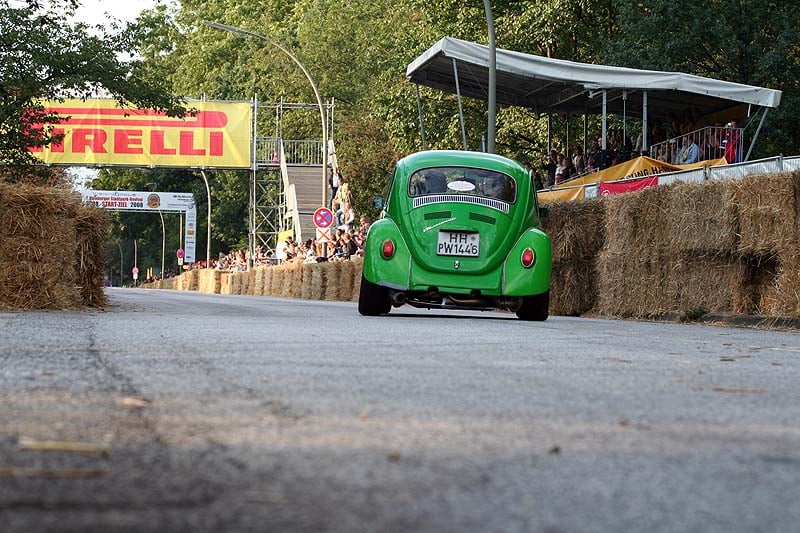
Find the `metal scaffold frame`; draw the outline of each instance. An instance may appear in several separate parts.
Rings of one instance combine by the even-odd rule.
[[[290,188],[287,169],[288,165],[316,166],[322,167],[322,140],[289,140],[284,140],[283,135],[283,119],[285,110],[311,110],[318,112],[319,104],[278,102],[262,105],[254,96],[253,106],[252,139],[253,139],[251,177],[249,191],[249,247],[251,264],[255,257],[257,247],[262,247],[268,251],[274,251],[278,243],[278,236],[283,231],[293,229],[296,222],[296,208],[294,218],[292,212]],[[260,109],[270,109],[274,114],[274,134],[270,136],[258,136],[258,117]],[[331,99],[323,104],[329,135],[329,139],[333,139],[334,115],[335,102]]]

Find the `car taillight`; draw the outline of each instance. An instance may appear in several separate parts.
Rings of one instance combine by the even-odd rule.
[[[526,268],[530,268],[533,264],[535,260],[535,255],[533,249],[529,247],[523,250],[521,257],[521,261],[522,265]]]
[[[388,239],[383,242],[382,249],[382,254],[385,259],[389,259],[394,256],[395,250],[395,243],[390,239]]]

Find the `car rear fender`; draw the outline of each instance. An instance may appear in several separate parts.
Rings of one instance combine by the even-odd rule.
[[[401,290],[408,290],[411,260],[409,248],[397,226],[391,218],[383,218],[373,223],[370,227],[365,245],[364,254],[363,275],[369,281],[385,287]],[[393,240],[395,249],[394,255],[388,259],[384,258],[382,251],[383,244],[387,240]]]
[[[542,231],[531,227],[521,235],[507,256],[503,268],[503,295],[508,296],[529,296],[543,293],[549,290],[551,281],[552,259],[552,252],[551,239]],[[523,252],[528,246],[535,252],[535,262],[530,268],[526,268],[522,265],[521,258]]]

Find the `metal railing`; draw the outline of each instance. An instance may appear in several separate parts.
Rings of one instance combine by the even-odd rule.
[[[726,156],[726,149],[729,143],[735,143],[736,159],[730,163],[743,161],[744,133],[744,128],[714,127],[709,126],[691,132],[687,134],[675,137],[662,142],[651,145],[650,150],[650,157],[672,164],[682,164],[693,161],[686,161],[681,150],[686,140],[697,145],[699,153],[698,161],[719,159]]]
[[[257,166],[274,165],[280,165],[280,154],[279,143],[282,143],[286,164],[291,165],[322,165],[322,142],[314,140],[282,140],[278,138],[262,137],[257,137],[255,145],[255,160]]]

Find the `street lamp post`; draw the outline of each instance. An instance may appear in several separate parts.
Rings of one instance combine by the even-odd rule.
[[[204,20],[203,23],[208,26],[221,30],[250,36],[258,38],[268,42],[286,54],[295,62],[305,75],[310,83],[315,94],[319,108],[322,128],[322,165],[323,169],[322,184],[322,206],[328,205],[327,199],[328,193],[327,168],[327,124],[325,112],[321,97],[317,87],[314,81],[305,67],[293,53],[275,41],[263,35],[244,29],[215,22]]]
[[[205,172],[201,169],[201,174],[204,180],[207,194],[207,243],[206,266],[207,269],[210,268],[211,229],[211,196],[209,184]]]
[[[487,130],[488,144],[487,151],[490,153],[495,153],[496,121],[496,46],[495,33],[490,0],[484,0],[485,9],[489,41],[489,71],[488,104],[488,132]]]

